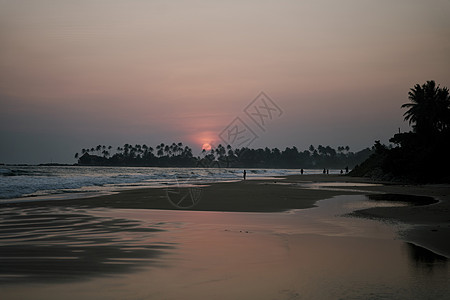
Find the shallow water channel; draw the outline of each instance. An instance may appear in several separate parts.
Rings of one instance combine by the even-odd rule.
[[[233,299],[448,299],[450,292],[450,273],[447,259],[423,248],[400,241],[398,231],[407,230],[407,225],[345,216],[353,210],[376,206],[405,205],[401,203],[371,201],[364,196],[350,196],[340,196],[318,202],[316,208],[278,213],[242,213],[117,209],[30,209],[26,210],[10,209],[2,211],[0,255],[0,291],[3,299]]]

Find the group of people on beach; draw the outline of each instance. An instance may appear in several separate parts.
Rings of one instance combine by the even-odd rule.
[[[323,174],[329,174],[329,169],[324,168],[323,170]],[[349,169],[347,165],[345,168],[345,173],[347,174],[349,171]],[[303,167],[300,171],[301,175],[305,174],[304,173],[304,171]],[[340,174],[343,174],[344,172],[341,168]]]
[[[325,169],[324,167],[323,172],[323,174],[329,174],[329,169]],[[346,166],[345,169],[345,174],[348,174],[349,170],[348,166]],[[341,168],[340,173],[340,174],[344,174],[344,172]]]
[[[323,174],[329,174],[329,169],[325,169],[324,167],[323,172]],[[246,175],[247,173],[245,169],[243,172],[243,179],[246,180]],[[347,174],[349,171],[349,169],[347,165],[345,168],[345,173]],[[301,175],[305,174],[304,173],[304,171],[303,167],[300,171]],[[341,168],[340,174],[343,174],[344,172]]]

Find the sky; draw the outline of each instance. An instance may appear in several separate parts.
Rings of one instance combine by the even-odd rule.
[[[283,149],[294,146],[303,151],[311,145],[350,146],[351,152],[372,146],[376,139],[386,143],[398,130],[409,131],[410,127],[403,119],[401,105],[408,102],[408,90],[416,84],[434,80],[442,86],[450,85],[450,0],[420,0],[372,1],[356,0],[238,1],[66,0],[0,0],[0,163],[75,163],[74,154],[82,149],[99,145],[145,144],[154,146],[160,143],[183,142],[199,154],[204,143],[215,145],[248,140],[252,148],[266,147]],[[238,139],[229,132],[242,132],[242,127],[253,139]]]

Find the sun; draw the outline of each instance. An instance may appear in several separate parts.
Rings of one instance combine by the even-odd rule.
[[[210,151],[212,147],[211,146],[209,143],[204,143],[202,146],[202,150],[209,151]]]

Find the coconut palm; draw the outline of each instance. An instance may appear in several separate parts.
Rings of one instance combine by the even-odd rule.
[[[126,144],[124,144],[123,148],[124,154],[123,152],[124,156],[128,156],[130,148],[130,146],[127,142]]]
[[[162,143],[156,146],[157,152],[158,157],[160,157],[164,155],[164,149],[165,145],[166,144]]]
[[[170,152],[171,152],[170,147],[169,145],[165,145],[163,148],[163,149],[165,156],[169,156]]]
[[[107,156],[108,158],[110,154],[106,149],[102,151],[103,157],[107,158]]]
[[[185,146],[183,150],[182,156],[183,155],[185,157],[189,157],[189,158],[193,157],[192,150],[190,147],[186,146]]]
[[[415,132],[421,134],[427,134],[435,132],[440,132],[444,130],[448,130],[450,126],[449,118],[450,114],[450,101],[448,87],[441,88],[433,81],[428,81],[421,86],[417,83],[409,92],[408,97],[411,102],[402,105],[401,107],[409,109],[404,114],[404,119],[409,122]]]

